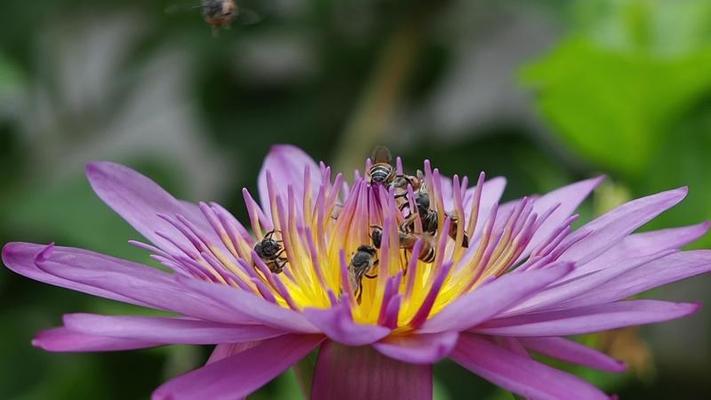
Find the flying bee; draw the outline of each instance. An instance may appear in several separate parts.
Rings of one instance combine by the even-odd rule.
[[[254,249],[255,253],[262,259],[272,273],[281,273],[288,261],[286,257],[282,256],[285,250],[282,245],[282,242],[274,239],[273,236],[276,231],[273,230],[267,233],[263,239],[255,244]]]
[[[392,156],[389,150],[383,146],[378,146],[373,150],[372,157],[373,163],[367,174],[368,182],[371,184],[378,184],[386,186],[390,185],[396,176],[396,171],[393,165],[391,164]]]
[[[373,267],[378,265],[377,255],[377,251],[375,247],[368,245],[360,245],[357,249],[349,264],[348,268],[351,284],[354,289],[354,294],[358,303],[360,304],[362,296],[362,282],[363,278],[367,278],[372,279],[378,277],[369,273]]]
[[[216,29],[223,27],[229,27],[238,15],[239,14],[239,10],[234,0],[202,0],[201,5],[203,20],[213,27],[213,31],[216,32]]]
[[[238,6],[234,0],[201,0],[199,5],[173,5],[166,8],[166,12],[171,13],[182,10],[196,9],[200,7],[203,20],[212,27],[213,33],[216,37],[219,28],[228,28],[239,18],[240,24],[251,24],[261,21],[260,15],[252,11]]]
[[[420,235],[407,231],[406,221],[399,227],[399,248],[411,251],[414,247],[418,239],[423,238],[423,244],[422,248],[417,256],[419,260],[428,263],[434,262],[436,255],[434,242],[431,235],[423,234]],[[382,242],[382,228],[374,225],[370,234],[374,247],[380,249]]]

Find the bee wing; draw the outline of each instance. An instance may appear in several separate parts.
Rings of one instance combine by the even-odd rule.
[[[424,182],[425,176],[425,175],[422,170],[418,169],[416,172],[416,175],[417,179],[423,182]]]
[[[174,14],[180,12],[185,12],[190,11],[201,8],[201,5],[191,4],[172,4],[164,8],[164,12],[167,14]]]
[[[374,163],[386,163],[390,164],[392,160],[392,155],[390,151],[386,146],[378,145],[373,149],[372,154],[372,159]]]
[[[425,175],[422,171],[418,169],[416,173],[417,180],[419,184],[419,188],[416,190],[424,193],[427,193],[428,189],[426,184]]]
[[[239,8],[239,11],[236,22],[242,25],[252,25],[256,24],[260,22],[264,19],[260,14],[253,10],[243,8]]]

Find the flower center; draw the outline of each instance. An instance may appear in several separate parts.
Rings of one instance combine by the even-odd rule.
[[[342,302],[347,303],[356,322],[382,325],[401,330],[417,327],[448,304],[482,284],[515,268],[530,269],[554,260],[562,251],[572,217],[534,249],[527,248],[532,236],[556,206],[537,215],[529,198],[498,206],[498,197],[486,192],[483,172],[473,188],[468,188],[468,179],[455,176],[450,182],[425,160],[423,172],[407,175],[399,158],[395,166],[381,162],[367,162],[364,175],[357,172],[352,186],[347,185],[340,174],[332,180],[329,166],[320,165],[321,185],[312,185],[307,167],[302,187],[286,186],[267,173],[267,201],[260,207],[245,188],[243,192],[250,220],[251,233],[228,212],[215,203],[199,205],[210,226],[198,226],[182,216],[164,216],[186,240],[172,240],[181,253],[173,254],[151,247],[155,258],[178,272],[200,279],[241,288],[278,305],[298,310],[311,307],[327,308]]]

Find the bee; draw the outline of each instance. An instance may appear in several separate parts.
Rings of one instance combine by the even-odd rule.
[[[372,157],[373,163],[367,174],[368,182],[371,184],[378,184],[388,186],[391,184],[396,176],[396,171],[393,165],[391,164],[392,156],[389,150],[383,146],[378,146],[373,150]]]
[[[191,10],[200,9],[204,21],[212,27],[213,35],[217,36],[220,27],[229,28],[238,18],[241,25],[250,25],[261,21],[261,16],[256,12],[237,5],[235,0],[202,0],[197,4],[193,5],[187,4],[176,4],[166,7],[165,12],[172,13]]]
[[[420,235],[407,231],[406,221],[399,227],[399,248],[412,251],[418,239],[423,238],[423,246],[418,255],[418,259],[426,263],[430,263],[434,262],[436,255],[434,242],[432,236],[424,234]],[[379,249],[382,243],[382,228],[377,226],[372,226],[371,237],[374,246]]]
[[[417,192],[424,187],[424,177],[421,171],[419,169],[416,176],[406,175],[396,175],[390,185],[390,187],[394,189],[394,196],[401,211],[408,203],[406,198],[408,193],[408,186],[412,187],[413,191]]]
[[[427,233],[433,236],[437,233],[438,227],[438,215],[436,211],[430,209],[430,200],[429,195],[424,188],[420,188],[415,196],[415,205],[421,221],[423,232]],[[450,226],[448,234],[452,239],[456,240],[457,231],[458,229],[459,220],[454,214],[446,214],[450,220]],[[469,238],[465,231],[462,242],[462,247],[469,248]],[[407,231],[413,231],[414,219],[410,219],[407,226]]]
[[[422,226],[424,232],[434,236],[438,229],[438,213],[430,208],[430,197],[426,190],[421,189],[415,194],[415,204]]]
[[[354,289],[354,294],[358,303],[360,304],[362,296],[362,282],[363,278],[367,278],[372,279],[378,276],[369,273],[373,267],[378,265],[379,262],[376,257],[377,251],[375,247],[368,245],[360,245],[357,249],[349,264],[348,268],[351,284]]]
[[[452,214],[448,214],[450,221],[450,228],[448,234],[452,239],[456,240],[457,233],[459,220],[458,217]],[[466,232],[463,233],[462,247],[467,248],[469,247],[469,240],[468,236]]]
[[[239,11],[238,7],[234,0],[202,0],[201,5],[203,20],[213,27],[213,32],[216,32],[216,28],[229,27],[238,15]]]
[[[285,266],[288,261],[286,257],[282,256],[285,250],[282,245],[282,241],[275,240],[273,237],[275,231],[273,230],[268,232],[263,239],[255,244],[254,249],[255,253],[265,262],[271,272],[277,274],[282,272]]]

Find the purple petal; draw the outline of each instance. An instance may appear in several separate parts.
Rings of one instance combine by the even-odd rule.
[[[257,346],[262,342],[260,341],[255,341],[253,342],[236,343],[228,344],[220,344],[216,345],[207,362],[207,364],[211,364]]]
[[[330,338],[336,342],[352,346],[359,346],[373,343],[383,338],[392,331],[384,326],[359,324],[353,321],[347,304],[339,304],[329,309],[306,309],[302,312],[308,320]]]
[[[458,332],[446,332],[431,334],[419,334],[415,333],[407,335],[398,335],[390,336],[374,344],[373,347],[384,355],[404,362],[418,364],[433,364],[446,357],[453,349],[458,341]]]
[[[196,205],[187,206],[188,203],[177,200],[152,180],[129,168],[122,165],[109,162],[94,162],[87,165],[86,170],[87,177],[95,193],[108,205],[140,233],[161,248],[170,251],[179,251],[176,247],[167,240],[159,236],[157,232],[169,234],[175,232],[175,228],[165,220],[159,217],[158,214],[173,215],[182,215],[195,224],[199,228],[203,228],[204,234],[214,236]],[[189,247],[189,242],[180,235],[175,235],[175,240],[179,241]]]
[[[325,342],[320,350],[314,376],[311,400],[334,400],[393,399],[426,400],[432,400],[432,370],[430,365],[420,365],[404,363],[382,355],[368,346],[356,347],[343,346],[333,342]]]
[[[623,271],[614,278],[607,281],[596,288],[558,306],[568,308],[607,303],[623,299],[663,285],[705,273],[711,272],[711,250],[697,250],[670,254],[633,269]]]
[[[295,146],[291,145],[274,145],[271,149],[264,162],[258,178],[258,187],[260,199],[260,203],[265,213],[271,218],[271,212],[268,192],[267,177],[267,172],[269,172],[276,185],[277,195],[285,199],[287,198],[288,188],[291,185],[293,189],[298,210],[302,208],[304,184],[304,171],[308,166],[311,183],[312,195],[315,198],[322,179],[319,172],[320,168],[312,158],[302,150]]]
[[[617,328],[665,321],[690,315],[700,307],[698,304],[684,303],[675,303],[652,300],[636,300],[571,309],[562,311],[545,312],[499,319],[490,321],[474,329],[475,332],[495,335],[524,337],[529,336],[565,336],[597,332]]]
[[[424,333],[451,331],[461,331],[477,325],[514,306],[519,302],[534,294],[543,288],[562,278],[572,270],[572,265],[564,264],[540,270],[519,272],[506,274],[491,282],[487,283],[455,301],[424,323],[420,330]]]
[[[4,245],[2,252],[2,259],[4,263],[8,268],[16,273],[41,282],[97,296],[137,305],[145,306],[145,304],[137,300],[126,297],[116,293],[58,277],[48,273],[38,268],[35,262],[37,258],[44,250],[48,249],[48,245],[43,245],[27,243],[14,242]],[[54,247],[55,251],[59,248]]]
[[[578,182],[558,189],[548,193],[535,200],[533,208],[533,212],[537,213],[540,216],[553,207],[558,206],[555,210],[544,222],[538,229],[533,236],[526,249],[519,258],[522,259],[549,237],[567,218],[571,216],[578,207],[599,184],[604,180],[604,176],[598,177]]]
[[[92,314],[69,314],[64,316],[64,326],[75,332],[93,335],[129,339],[140,341],[171,344],[211,344],[249,342],[271,338],[285,334],[286,332],[263,326],[255,325],[230,325],[206,321],[161,317],[125,316],[107,316]]]
[[[237,315],[243,315],[255,322],[283,330],[305,333],[317,333],[321,332],[300,313],[278,306],[252,294],[239,289],[223,285],[177,277],[178,282],[189,292],[194,292],[202,295]]]
[[[33,346],[52,352],[84,352],[107,351],[119,351],[139,349],[161,346],[163,344],[136,340],[97,336],[75,332],[63,327],[59,327],[39,332],[32,341]]]
[[[664,250],[677,249],[696,240],[707,233],[711,224],[708,222],[690,226],[653,231],[635,234],[626,237],[621,241],[599,256],[589,262],[579,266],[573,272],[570,276],[576,276],[610,267],[618,268],[615,266],[622,260],[651,255]]]
[[[515,307],[505,312],[501,316],[521,315],[535,311],[553,310],[564,308],[572,308],[566,303],[581,296],[590,296],[596,299],[601,300],[599,294],[601,286],[611,282],[616,283],[620,281],[620,276],[631,270],[638,268],[643,268],[651,262],[666,258],[672,250],[668,250],[657,254],[620,260],[613,267],[572,278],[573,272],[562,281],[539,292]],[[597,301],[599,303],[608,303],[612,301]],[[628,296],[624,296],[613,300],[618,300]]]
[[[531,358],[527,350],[520,342],[518,338],[512,337],[499,337],[495,339],[499,345],[503,348],[512,352],[527,358]]]
[[[616,244],[626,236],[664,211],[680,202],[687,194],[687,188],[680,188],[641,198],[624,204],[585,225],[569,236],[567,240],[574,242],[582,236],[586,237],[578,241],[563,253],[559,259],[563,261],[572,261],[580,265],[593,259]]]
[[[481,198],[478,215],[477,224],[474,231],[475,233],[480,231],[483,227],[492,209],[499,201],[505,189],[507,182],[505,178],[501,177],[497,177],[485,182],[482,187]],[[467,220],[471,217],[470,214],[475,191],[475,187],[467,189],[464,196],[463,206]]]
[[[27,244],[11,244],[6,246],[5,250],[11,265],[17,260],[16,254],[21,254],[22,265],[15,265],[15,269],[20,273],[41,281],[100,296],[157,309],[171,311],[193,317],[212,321],[236,324],[254,323],[243,315],[233,312],[204,296],[187,290],[176,282],[173,275],[143,265],[85,250],[64,247]],[[37,254],[34,258],[34,269],[24,263],[30,262],[28,254]],[[41,271],[42,275],[36,272]]]
[[[535,337],[531,338],[519,338],[519,342],[528,349],[549,357],[604,371],[615,372],[623,372],[625,369],[625,364],[606,355],[598,351],[568,339],[557,337]]]
[[[511,392],[538,400],[558,400],[567,399],[586,400],[609,399],[606,395],[592,385],[573,376],[501,347],[480,336],[463,333],[451,357],[454,361],[485,379]]]
[[[446,211],[450,212],[454,208],[453,193],[453,186],[452,179],[449,177],[440,175],[440,190],[443,201],[444,206]]]
[[[489,212],[494,204],[499,201],[505,189],[507,181],[504,177],[496,177],[486,181],[482,185],[482,190],[480,206],[480,215],[486,216]],[[454,195],[452,179],[446,176],[440,176],[441,191],[445,210],[449,212],[453,211],[454,207]],[[475,186],[466,190],[463,194],[463,208],[466,216],[468,219],[472,204],[476,188]]]
[[[152,400],[191,400],[195,399],[228,400],[240,399],[252,393],[308,354],[323,340],[323,336],[309,335],[285,335],[277,338],[266,340],[251,348],[178,377],[164,384],[153,393]]]

